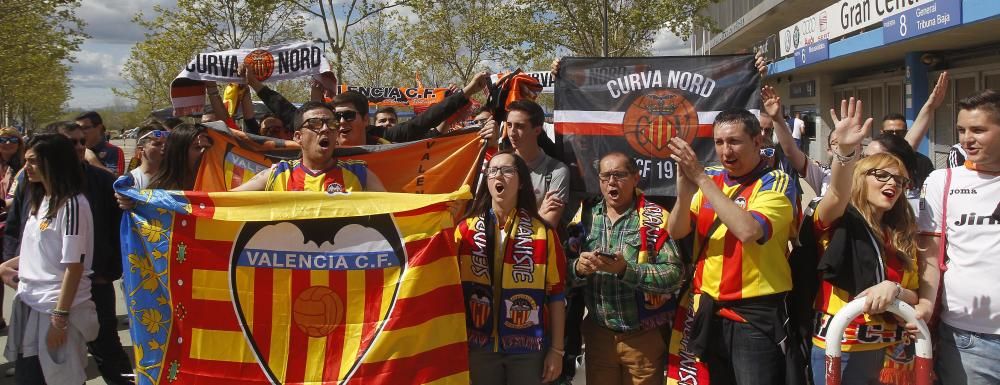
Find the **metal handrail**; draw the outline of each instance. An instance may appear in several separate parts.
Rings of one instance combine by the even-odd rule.
[[[843,333],[850,322],[862,313],[862,309],[865,302],[865,297],[858,297],[846,305],[831,319],[826,336],[826,355],[824,371],[827,385],[841,385],[841,346]],[[900,316],[907,322],[916,324],[920,333],[916,336],[915,349],[915,385],[930,385],[932,381],[932,348],[929,330],[925,322],[917,318],[914,308],[906,303],[896,299],[889,306],[887,311]]]

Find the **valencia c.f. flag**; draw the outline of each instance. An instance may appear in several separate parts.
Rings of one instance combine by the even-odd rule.
[[[123,218],[121,229],[125,288],[135,353],[137,384],[181,384],[468,384],[467,348],[463,299],[455,247],[450,240],[455,228],[447,205],[454,200],[471,198],[467,188],[448,194],[281,192],[224,192],[216,193],[129,189],[126,176],[115,185],[118,192],[136,200],[138,205]]]
[[[597,161],[605,154],[614,151],[622,151],[636,160],[642,178],[639,186],[647,196],[675,196],[676,165],[671,159],[667,144],[671,137],[680,137],[691,144],[704,164],[715,162],[711,125],[719,112],[733,108],[745,108],[756,113],[759,108],[759,75],[754,68],[752,54],[725,56],[653,57],[629,58],[562,58],[556,83],[554,120],[557,144],[563,150],[562,158],[570,167],[572,177],[571,189],[599,194]]]

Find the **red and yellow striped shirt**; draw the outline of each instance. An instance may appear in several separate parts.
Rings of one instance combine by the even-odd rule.
[[[750,212],[763,228],[765,234],[756,242],[743,243],[728,230],[724,222],[711,234],[706,234],[716,218],[716,212],[710,203],[699,190],[692,200],[691,209],[695,222],[695,245],[701,245],[706,237],[710,237],[703,250],[699,250],[692,284],[696,293],[704,293],[717,300],[728,301],[769,295],[789,291],[792,287],[790,269],[787,260],[789,234],[795,224],[794,204],[797,195],[795,187],[788,175],[779,170],[770,171],[756,180],[731,179],[722,167],[708,167],[705,171],[726,196],[730,196],[743,184],[750,184],[733,201],[742,208]]]
[[[367,165],[362,161],[338,161],[328,169],[319,172],[315,172],[305,167],[299,159],[294,161],[282,161],[273,165],[265,189],[269,191],[310,191],[334,193],[345,192],[357,192],[365,190],[367,175]]]

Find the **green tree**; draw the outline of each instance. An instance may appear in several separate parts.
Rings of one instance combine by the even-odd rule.
[[[6,125],[19,123],[30,129],[57,117],[70,96],[68,63],[74,61],[74,54],[86,36],[82,31],[84,23],[74,15],[79,5],[79,0],[5,0],[0,3],[0,40],[3,44],[4,55],[0,55],[0,98],[0,124]]]
[[[147,20],[141,12],[133,17],[133,22],[147,29],[146,38],[134,46],[121,74],[129,87],[125,89],[114,89],[115,94],[136,101],[139,109],[147,112],[157,108],[169,105],[169,84],[185,65],[199,52],[274,45],[304,38],[305,17],[293,6],[285,3],[265,0],[214,1],[208,0],[179,0],[176,7],[154,6],[155,17]]]
[[[300,10],[318,19],[322,23],[325,43],[329,51],[334,57],[333,69],[339,80],[344,78],[346,65],[344,57],[351,42],[350,36],[354,27],[370,17],[375,16],[386,10],[410,4],[414,0],[284,0],[284,2],[295,6]],[[336,12],[339,7],[340,13]]]
[[[345,47],[346,62],[345,67],[345,78],[340,81],[349,84],[365,86],[403,86],[413,82],[414,61],[409,56],[408,49],[411,42],[403,32],[410,31],[411,25],[394,10],[386,10],[364,20],[358,24],[356,30],[350,37],[351,43]]]
[[[687,37],[695,27],[714,28],[710,19],[698,13],[709,4],[718,0],[618,0],[517,0],[519,6],[535,11],[529,19],[531,23],[523,28],[512,29],[511,33],[519,34],[521,39],[544,51],[554,52],[556,47],[564,47],[574,55],[587,56],[602,56],[604,35],[603,28],[603,13],[607,5],[608,29],[608,57],[639,56],[648,54],[657,31],[666,27],[678,36]]]
[[[462,84],[474,74],[489,67],[489,63],[497,62],[519,64],[536,52],[532,50],[533,44],[522,39],[527,33],[515,37],[514,31],[522,28],[522,21],[532,16],[530,10],[507,1],[493,0],[437,0],[439,1],[415,3],[412,7],[420,21],[411,27],[412,41],[412,57],[425,66],[439,65],[444,67],[450,75],[449,81]]]

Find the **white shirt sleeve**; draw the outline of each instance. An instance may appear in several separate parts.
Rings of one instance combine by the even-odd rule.
[[[942,208],[944,181],[947,171],[942,169],[932,172],[925,181],[922,190],[919,203],[917,223],[918,231],[923,234],[940,234]]]
[[[63,227],[61,263],[84,263],[86,259],[92,252],[93,244],[91,240],[93,233],[92,213],[85,199],[81,194],[67,200],[60,212],[61,218],[57,218]]]

